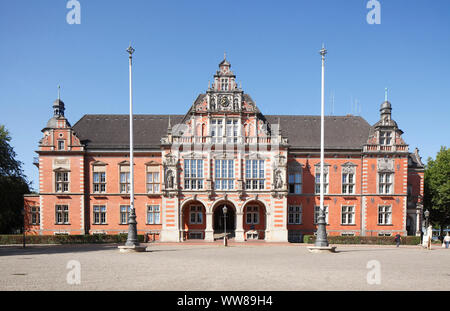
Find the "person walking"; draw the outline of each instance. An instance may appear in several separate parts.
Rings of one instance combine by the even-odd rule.
[[[399,247],[401,240],[401,238],[400,234],[398,234],[395,236],[395,240],[394,240],[396,243],[396,247]]]
[[[449,248],[450,240],[450,234],[448,231],[447,234],[444,239],[445,247],[445,248]]]

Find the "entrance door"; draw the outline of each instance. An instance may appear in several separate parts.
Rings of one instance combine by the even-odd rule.
[[[217,233],[223,233],[225,232],[224,227],[225,219],[226,221],[226,231],[229,235],[227,236],[234,236],[235,224],[235,213],[234,208],[228,205],[227,206],[227,211],[226,218],[224,218],[223,207],[226,205],[220,205],[215,208],[214,213],[214,232]]]

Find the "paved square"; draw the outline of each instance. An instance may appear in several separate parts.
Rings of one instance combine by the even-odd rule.
[[[151,244],[145,253],[124,254],[119,252],[116,245],[79,245],[33,246],[23,249],[16,247],[0,247],[0,290],[183,290],[254,290],[258,291],[293,290],[450,290],[450,249],[437,248],[429,251],[413,246],[405,246],[398,248],[387,246],[338,246],[338,254],[310,254],[304,244],[276,245],[270,244],[230,246],[226,248],[216,244],[199,243],[194,245],[178,244],[169,245]],[[81,285],[67,285],[66,277],[70,270],[66,267],[69,260],[78,260],[81,265]],[[367,269],[367,263],[372,260],[380,262],[381,284],[368,285],[367,276],[371,269]]]

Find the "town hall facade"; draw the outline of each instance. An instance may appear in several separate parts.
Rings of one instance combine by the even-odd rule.
[[[147,234],[161,241],[182,241],[193,239],[212,241],[226,233],[235,241],[262,240],[278,242],[299,241],[304,234],[314,234],[319,210],[320,152],[320,116],[286,115],[264,115],[250,96],[239,87],[229,62],[224,57],[206,93],[199,95],[185,115],[134,115],[134,180],[136,220],[139,234]],[[53,105],[53,116],[42,131],[43,136],[38,145],[39,193],[25,196],[27,234],[53,235],[58,234],[112,234],[127,233],[130,202],[129,115],[85,115],[72,126],[65,116],[65,104],[58,98]],[[372,126],[360,116],[326,116],[325,121],[324,202],[328,235],[364,236],[419,235],[421,230],[424,167],[417,149],[412,153],[402,137],[403,133],[391,116],[392,104],[386,100],[381,104],[379,121]]]

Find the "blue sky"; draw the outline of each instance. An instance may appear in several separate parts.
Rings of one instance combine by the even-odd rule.
[[[316,0],[300,1],[230,0],[160,1],[138,0],[129,1],[81,0],[81,25],[70,25],[66,22],[67,0],[0,0],[0,124],[4,124],[11,133],[13,145],[26,174],[35,188],[38,182],[38,171],[31,163],[41,135],[41,130],[52,115],[52,102],[57,98],[57,85],[61,84],[61,97],[66,105],[66,116],[73,125],[85,114],[128,114],[128,59],[125,51],[131,41],[136,50],[133,64],[134,110],[136,114],[184,114],[198,94],[205,91],[225,52],[245,92],[250,94],[264,114],[320,115],[320,57],[318,53],[323,41],[328,49],[326,73],[326,113],[336,115],[359,114],[372,124],[378,120],[385,87],[389,88],[389,98],[393,106],[393,117],[405,133],[404,137],[411,150],[418,147],[423,158],[434,157],[442,145],[449,146],[450,121],[450,0],[381,0],[381,25],[368,25],[366,0]],[[334,93],[334,110],[330,103]]]

